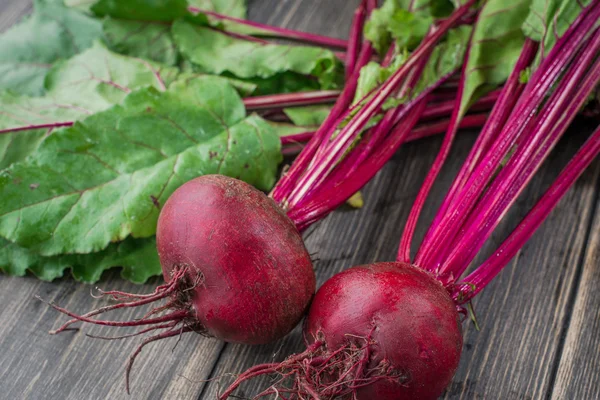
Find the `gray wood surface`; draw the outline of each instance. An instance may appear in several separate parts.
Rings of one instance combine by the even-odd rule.
[[[465,343],[460,367],[444,399],[600,399],[600,160],[596,160],[547,221],[500,276],[474,301],[481,331],[477,332],[469,322],[464,324]],[[138,359],[132,374],[132,396],[127,396],[124,390],[124,363],[138,341],[130,340],[108,342],[87,338],[83,333],[108,334],[109,328],[87,327],[82,331],[51,336],[46,333],[66,319],[32,298],[36,294],[82,313],[102,303],[90,297],[90,288],[66,278],[50,283],[39,282],[32,277],[16,278],[0,277],[0,399],[213,399],[220,388],[231,381],[231,376],[258,362],[283,359],[287,354],[303,349],[299,328],[278,343],[254,347],[227,344],[188,333],[174,349],[177,339],[147,348]],[[307,241],[309,250],[319,260],[316,265],[319,282],[352,265],[393,259],[401,232],[411,204],[441,141],[437,138],[406,145],[364,190],[366,205],[361,211],[340,210],[318,225]],[[358,0],[250,0],[250,19],[341,37],[347,34],[350,18]],[[570,131],[492,238],[481,256],[488,254],[510,231],[550,183],[591,130],[590,123],[578,122]],[[474,140],[475,133],[464,133],[458,139],[449,162],[437,183],[419,225],[417,238],[422,236],[438,204]],[[30,0],[0,0],[0,31],[4,30],[30,10]],[[150,290],[159,280],[140,286],[124,283],[115,272],[104,275],[99,287],[141,292]],[[249,397],[267,382],[259,380],[243,387],[237,394]],[[130,311],[119,314],[122,319],[132,318],[137,313]]]

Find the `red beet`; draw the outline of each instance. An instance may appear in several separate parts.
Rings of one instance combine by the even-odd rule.
[[[298,230],[277,204],[261,192],[241,181],[218,175],[210,175],[197,178],[183,185],[169,198],[161,212],[157,229],[157,246],[165,280],[168,282],[175,268],[188,268],[193,279],[195,275],[201,277],[201,283],[195,289],[191,298],[194,316],[210,335],[226,341],[249,344],[268,343],[284,336],[300,321],[314,293],[316,283],[311,261]]]
[[[366,361],[362,377],[355,375],[354,380],[370,377],[368,372],[389,369],[393,378],[376,379],[377,372],[373,372],[374,382],[357,390],[357,399],[377,399],[384,400],[437,398],[451,380],[457,367],[462,347],[462,339],[460,322],[456,307],[446,290],[439,281],[422,270],[405,263],[389,262],[351,268],[331,278],[318,291],[310,310],[305,331],[307,337],[314,341],[324,341],[329,352],[348,346],[359,346],[367,340],[370,354]]]
[[[64,331],[73,323],[79,321],[111,326],[149,326],[137,333],[104,339],[114,339],[138,335],[150,332],[160,332],[144,340],[131,356],[126,372],[128,392],[130,368],[143,347],[150,342],[192,331],[211,336],[225,341],[249,344],[260,344],[278,340],[294,328],[303,316],[315,291],[316,283],[311,260],[297,228],[276,203],[261,192],[239,180],[218,175],[206,175],[188,182],[176,190],[167,201],[160,214],[157,230],[157,246],[166,283],[160,286],[152,294],[140,295],[114,291],[100,292],[118,301],[115,305],[103,307],[83,315],[78,315],[51,303],[54,308],[74,318],[52,333]],[[108,321],[93,319],[96,315],[119,308],[143,306],[163,299],[167,300],[166,304],[155,308],[140,319],[132,321]],[[168,312],[158,317],[152,317],[163,312]]]
[[[278,364],[268,364],[252,368],[240,376],[220,398],[226,399],[240,383],[258,375],[278,372],[283,377],[294,376],[294,384],[287,389],[274,385],[260,395],[267,395],[275,391],[292,393],[310,398],[367,400],[436,399],[449,383],[458,365],[462,346],[461,326],[456,306],[443,285],[427,272],[405,263],[389,262],[351,268],[329,279],[318,291],[311,306],[305,327],[305,336],[309,342],[307,351]]]

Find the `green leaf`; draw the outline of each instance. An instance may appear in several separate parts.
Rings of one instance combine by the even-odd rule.
[[[0,93],[0,103],[3,111],[0,115],[0,129],[4,129],[34,125],[77,120],[106,109],[122,101],[133,90],[144,87],[154,87],[162,90],[173,81],[177,74],[177,68],[168,68],[142,60],[118,55],[109,51],[98,42],[93,47],[71,59],[57,63],[48,74],[46,80],[47,94],[42,97],[19,96],[9,93]],[[40,131],[38,135],[43,135],[46,131]]]
[[[168,22],[173,21],[178,18],[186,16],[188,13],[187,9],[188,5],[186,0],[100,0],[90,8],[97,16],[109,16],[117,18],[141,21],[161,21]]]
[[[22,160],[35,151],[46,135],[47,130],[43,129],[39,129],[37,130],[33,130],[0,135],[0,170],[5,168],[18,161]]]
[[[441,17],[449,13],[453,8],[451,3],[447,0],[385,0],[381,7],[373,11],[365,26],[364,35],[373,45],[379,54],[385,54],[394,39],[398,48],[411,50],[419,44],[429,29],[433,22],[434,17]]]
[[[245,19],[247,13],[247,9],[245,0],[188,0],[99,0],[90,8],[97,16],[110,16],[118,18],[142,21],[171,21],[188,15],[187,6],[193,6],[203,10],[212,11],[230,16]],[[200,20],[207,22],[205,17],[201,14]]]
[[[331,51],[315,47],[268,44],[266,45],[234,38],[223,33],[205,27],[197,26],[183,20],[178,20],[173,25],[173,37],[181,54],[205,73],[220,74],[228,72],[239,78],[271,78],[280,73],[289,71],[317,78],[322,88],[337,88],[342,78],[342,65]]]
[[[404,62],[406,58],[404,53],[401,55],[396,56],[389,67],[383,67],[376,62],[370,62],[361,69],[356,91],[353,103],[355,104],[369,94],[374,89],[380,85],[390,77]]]
[[[64,6],[72,8],[83,12],[90,13],[91,11],[91,6],[96,3],[97,0],[64,0]]]
[[[420,80],[415,87],[412,94],[413,97],[419,94],[436,82],[442,77],[456,71],[462,66],[467,48],[469,44],[472,28],[466,25],[463,25],[449,31],[445,41],[435,47],[426,65]]]
[[[145,283],[149,278],[163,274],[156,248],[156,241],[154,237],[143,239],[134,239],[130,238],[118,244],[112,244],[102,252],[82,255],[75,255],[76,261],[72,266],[72,274],[75,279],[87,283],[95,283],[100,279],[103,272],[114,267],[122,267],[121,274],[122,278],[138,284]]]
[[[283,137],[303,133],[311,130],[315,130],[319,127],[315,126],[313,127],[299,126],[289,123],[281,122],[267,121],[270,126],[279,137]]]
[[[102,36],[101,23],[77,11],[65,7],[56,1],[48,0],[36,0],[33,14],[20,23],[14,26],[0,36],[0,89],[9,89],[21,94],[34,95],[41,95],[44,91],[44,78],[54,62],[62,58],[67,58],[82,51],[91,46],[94,40]]]
[[[246,97],[256,93],[257,85],[249,81],[223,76],[218,77],[222,79],[228,83],[235,88],[242,97]],[[190,81],[202,77],[206,77],[210,76],[216,78],[216,76],[208,74],[193,72],[193,68],[186,71],[181,73],[178,77],[177,82],[186,81]]]
[[[275,75],[268,78],[251,78],[245,79],[235,78],[248,83],[254,85],[256,89],[252,94],[257,96],[262,95],[288,93],[292,93],[306,91],[320,90],[321,86],[318,81],[309,76],[306,76],[298,73],[287,71],[289,72],[278,73]],[[221,76],[231,77],[233,75],[229,73],[226,73]]]
[[[562,36],[568,28],[575,20],[582,10],[582,7],[590,4],[592,0],[532,0],[529,14],[522,25],[525,35],[534,40],[542,43],[537,63],[541,57],[545,57],[554,45],[560,36]]]
[[[404,9],[402,0],[385,0],[381,7],[372,11],[371,15],[365,25],[364,30],[364,35],[373,45],[373,46],[379,54],[385,54],[392,42],[392,38],[388,28],[390,21],[398,10]]]
[[[245,0],[221,0],[217,1],[211,0],[188,0],[189,5],[196,7],[203,10],[209,11],[213,11],[218,13],[227,15],[238,18],[245,19],[247,16],[247,8]]]
[[[421,41],[427,33],[433,21],[433,17],[425,15],[426,16],[404,10],[397,10],[394,14],[388,25],[388,30],[396,41],[399,48],[405,48],[411,50],[415,48]]]
[[[163,90],[176,79],[179,71],[175,68],[171,68],[148,62],[144,60],[122,56],[111,52],[97,41],[92,48],[85,52],[68,60],[60,62],[49,72],[46,78],[46,87],[49,95],[58,101],[65,103],[69,102],[86,109],[95,111],[104,109],[118,103],[134,89],[150,86]]]
[[[266,122],[255,115],[244,119],[245,109],[235,90],[220,78],[201,78],[191,82],[172,85],[168,92],[161,93],[151,88],[132,93],[122,104],[92,116],[46,138],[34,154],[0,173],[0,236],[46,256],[67,253],[87,253],[101,251],[111,242],[121,241],[128,236],[148,237],[154,234],[160,207],[174,190],[186,181],[205,174],[218,173],[239,178],[263,190],[268,190],[273,185],[281,156],[279,139]]]
[[[468,47],[471,30],[470,26],[463,25],[449,31],[444,41],[438,44],[434,49],[425,67],[422,75],[411,95],[413,98],[437,82],[440,78],[449,74],[459,69],[463,62],[467,47]],[[390,77],[397,69],[401,67],[407,58],[406,51],[396,56],[389,67],[382,67],[379,63],[371,62],[361,69],[361,70],[354,102],[357,102],[366,96],[374,89]],[[384,105],[384,109],[387,109],[398,106],[407,100],[406,98],[390,98]]]
[[[78,1],[88,3],[88,9],[91,9],[97,16],[109,16],[126,19],[142,21],[172,21],[176,19],[188,15],[187,6],[193,6],[203,10],[216,12],[238,18],[246,19],[247,9],[245,0],[161,0],[101,0],[97,1],[81,0],[66,0],[74,2]],[[202,14],[201,19],[207,21]]]
[[[164,65],[175,66],[178,61],[178,52],[172,39],[170,31],[170,25],[162,23],[137,21],[124,20],[107,17],[103,23],[104,34],[108,45],[110,49],[124,55],[138,57],[164,64]]]
[[[521,27],[527,15],[532,0],[488,0],[481,11],[474,29],[470,47],[470,53],[467,63],[465,84],[461,104],[461,116],[481,96],[504,82],[511,73],[518,59],[525,40]]]
[[[295,125],[302,126],[320,126],[330,113],[332,107],[328,105],[314,105],[316,106],[311,106],[287,108],[283,110],[285,113]]]
[[[79,255],[64,255],[45,257],[5,240],[0,237],[0,269],[8,275],[17,276],[24,276],[28,270],[41,280],[50,281],[64,276],[64,271],[70,268],[74,278],[82,282],[91,284],[97,282],[104,271],[114,267],[122,267],[121,276],[126,279],[139,284],[146,282],[150,277],[159,275],[162,273],[154,238],[142,239],[134,239],[130,238],[118,244],[112,244],[101,252]]]

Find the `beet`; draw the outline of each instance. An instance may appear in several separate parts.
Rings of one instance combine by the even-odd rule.
[[[389,369],[393,379],[385,378],[357,390],[357,399],[422,399],[437,398],[451,380],[459,362],[462,345],[461,325],[456,306],[441,283],[424,271],[405,263],[389,262],[351,268],[331,278],[317,292],[309,313],[305,330],[307,337],[314,341],[323,341],[329,351],[349,346],[356,346],[368,341],[371,352],[364,371]]]
[[[169,198],[161,212],[157,229],[157,247],[165,279],[167,283],[176,268],[188,268],[192,278],[200,277],[201,284],[197,286],[191,299],[194,316],[210,336],[230,342],[253,344],[268,343],[284,336],[300,321],[315,291],[315,278],[310,257],[295,226],[276,203],[250,185],[238,180],[218,175],[210,175],[197,178],[183,185]]]
[[[330,278],[318,291],[311,306],[305,326],[305,337],[308,341],[306,352],[291,357],[279,364],[268,364],[251,368],[239,377],[220,398],[226,399],[240,383],[257,375],[277,373],[281,376],[294,376],[293,386],[287,389],[273,386],[262,394],[287,391],[302,396],[327,399],[333,398],[366,400],[435,399],[441,394],[452,378],[458,365],[462,347],[462,337],[459,315],[455,304],[442,284],[427,272],[405,263],[387,262],[351,268]]]
[[[54,304],[50,306],[74,318],[50,333],[64,332],[73,323],[79,321],[118,327],[148,326],[134,334],[114,337],[100,337],[106,339],[116,339],[144,334],[150,332],[160,332],[145,339],[131,355],[126,371],[127,389],[129,393],[129,374],[135,359],[145,345],[154,341],[192,331],[226,341],[247,344],[263,344],[279,339],[293,329],[304,315],[315,292],[316,282],[311,260],[297,228],[276,203],[260,191],[239,180],[219,175],[206,175],[187,182],[173,193],[162,209],[157,226],[157,243],[165,284],[158,286],[153,293],[142,295],[113,291],[100,291],[101,296],[110,295],[118,304],[106,306],[83,315],[78,315]],[[165,299],[165,304],[152,309],[142,318],[131,321],[108,321],[93,319],[98,314],[121,308],[147,305]]]

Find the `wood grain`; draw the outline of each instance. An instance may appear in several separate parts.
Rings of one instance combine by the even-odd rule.
[[[589,233],[588,249],[583,261],[581,279],[575,298],[570,317],[570,322],[565,336],[563,352],[557,367],[556,379],[551,396],[552,400],[571,399],[600,399],[600,387],[598,375],[600,374],[600,234],[600,198],[597,197],[596,208],[596,215],[591,225]],[[599,187],[600,181],[596,181]]]
[[[483,292],[475,304],[481,331],[475,331],[470,323],[464,323],[465,344],[460,367],[444,399],[600,399],[600,204],[600,164],[597,160],[576,184],[549,219],[492,285]],[[35,293],[81,313],[103,303],[90,297],[90,287],[65,278],[52,283],[39,282],[32,277],[16,278],[0,276],[0,399],[214,399],[220,388],[232,380],[231,375],[259,362],[281,360],[291,353],[302,349],[300,327],[278,343],[253,347],[226,344],[196,335],[186,335],[172,352],[177,339],[148,347],[137,361],[132,376],[132,397],[124,393],[124,363],[139,341],[131,340],[107,342],[87,338],[83,333],[109,334],[110,328],[86,327],[81,331],[52,336],[46,333],[66,320],[42,303],[33,299]],[[314,228],[307,240],[307,246],[315,258],[319,284],[337,272],[353,265],[393,259],[401,232],[412,202],[441,142],[438,138],[407,144],[363,191],[367,205],[360,211],[340,210]],[[358,0],[250,0],[250,19],[340,37],[347,35],[350,18]],[[578,122],[555,151],[489,242],[480,258],[492,251],[533,204],[593,128],[589,123]],[[460,136],[426,206],[416,236],[421,237],[475,137],[472,132]],[[31,8],[30,1],[0,0],[0,31],[4,30]],[[115,272],[104,275],[99,287],[141,292],[150,291],[158,280],[137,286],[123,282]],[[269,383],[258,380],[243,387],[240,396],[250,396]],[[122,320],[139,316],[135,311],[118,313]]]

